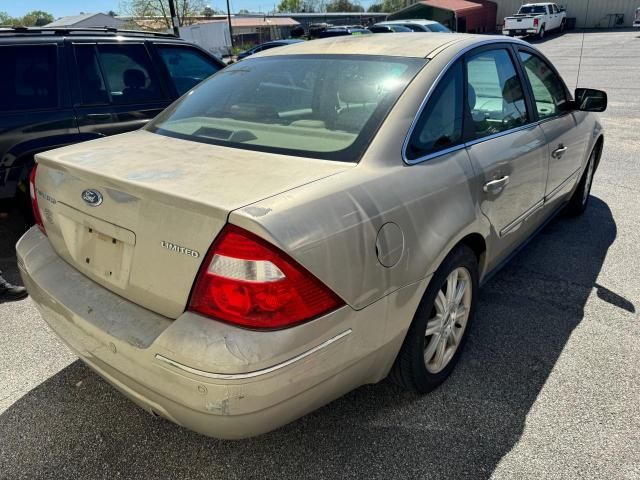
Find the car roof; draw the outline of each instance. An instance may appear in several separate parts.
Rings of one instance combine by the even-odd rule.
[[[416,24],[427,25],[438,24],[439,22],[431,20],[423,19],[406,19],[402,20],[395,20],[379,22],[378,24],[404,24],[411,23]]]
[[[303,42],[305,40],[295,39],[283,39],[279,40],[274,40],[265,42],[256,46],[260,46],[274,44],[291,44]]]
[[[516,43],[520,41],[502,36],[463,34],[456,33],[445,35],[426,32],[418,36],[413,33],[397,33],[387,36],[382,43],[379,36],[373,35],[340,36],[314,40],[293,44],[282,50],[266,50],[251,57],[259,57],[285,55],[310,55],[327,54],[378,55],[423,58],[429,58],[430,54],[446,45],[460,43],[466,46],[490,40]]]
[[[165,33],[130,30],[123,30],[107,27],[76,28],[58,27],[51,28],[45,27],[0,27],[0,43],[20,43],[26,40],[30,43],[48,43],[67,38],[80,38],[83,40],[111,40],[126,41],[131,40],[135,41],[146,40],[176,43],[188,43],[172,34]]]

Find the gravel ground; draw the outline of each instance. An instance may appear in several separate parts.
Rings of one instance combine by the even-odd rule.
[[[577,84],[609,91],[610,108],[602,117],[607,130],[606,145],[587,214],[578,219],[556,218],[503,270],[484,287],[477,317],[461,362],[448,382],[432,394],[420,397],[401,391],[387,382],[361,388],[278,431],[247,441],[228,442],[207,438],[155,418],[133,405],[87,368],[49,331],[30,300],[0,306],[0,478],[304,478],[401,478],[494,479],[585,478],[640,479],[640,280],[640,230],[638,226],[640,206],[640,113],[640,38],[636,32],[618,31],[556,35],[536,44],[555,61],[571,88]],[[14,220],[0,220],[0,266],[10,279],[17,279],[12,247],[22,227]],[[583,61],[578,68],[583,39]]]

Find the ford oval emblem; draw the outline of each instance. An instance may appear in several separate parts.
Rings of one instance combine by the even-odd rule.
[[[87,189],[82,192],[81,197],[88,205],[94,207],[99,206],[103,202],[103,198],[102,194],[98,191],[94,189]]]

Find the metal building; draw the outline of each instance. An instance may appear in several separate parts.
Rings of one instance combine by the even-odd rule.
[[[640,5],[640,0],[556,0],[557,5],[566,7],[567,13],[567,18],[576,18],[576,27],[581,28],[604,28],[629,27],[633,25],[635,11]],[[541,0],[532,0],[528,2],[520,0],[493,0],[498,6],[497,18],[500,25],[503,18],[515,14],[522,3],[534,3]]]

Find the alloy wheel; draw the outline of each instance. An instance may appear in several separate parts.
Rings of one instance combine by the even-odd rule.
[[[459,267],[451,272],[437,294],[435,299],[431,317],[427,322],[424,346],[424,360],[426,368],[432,374],[438,373],[446,367],[454,356],[460,344],[465,331],[469,316],[473,292],[470,272],[465,267]]]

